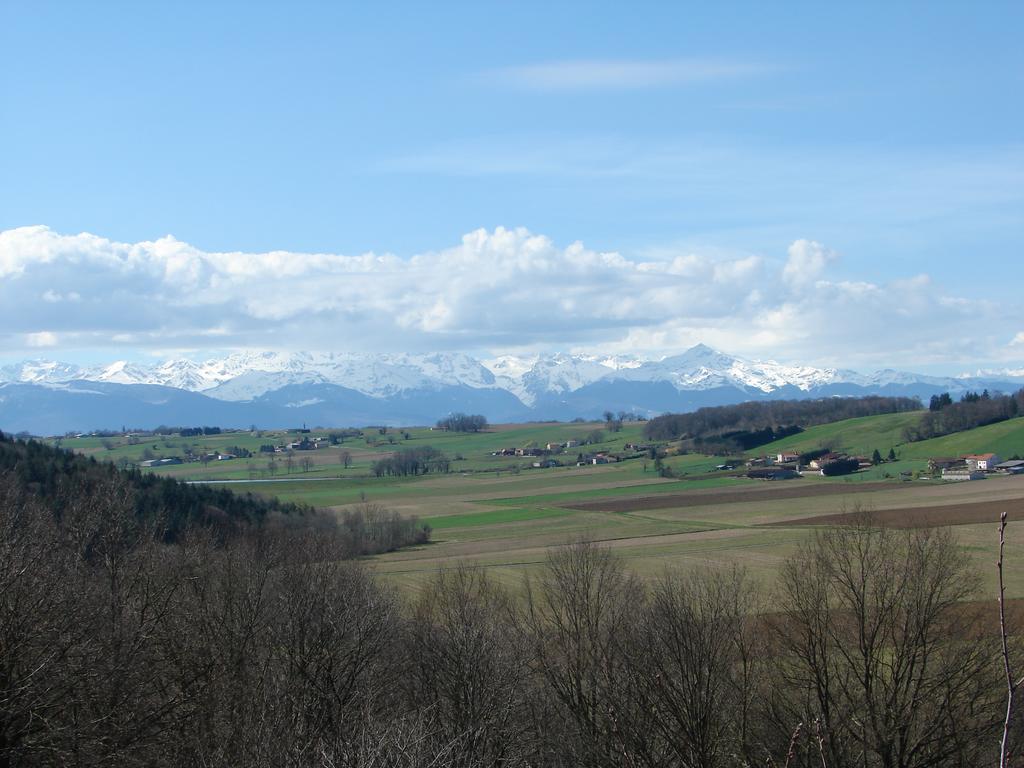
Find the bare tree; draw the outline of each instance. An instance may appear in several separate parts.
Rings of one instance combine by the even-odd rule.
[[[370,574],[359,564],[338,562],[342,553],[331,540],[309,534],[292,549],[291,562],[276,572],[273,619],[270,623],[272,685],[276,716],[280,719],[279,742],[293,760],[313,757],[308,751],[319,745],[330,754],[342,754],[359,736],[357,725],[369,710],[378,718],[384,718],[397,685],[394,644],[399,635],[399,609],[392,594],[375,583]]]
[[[632,734],[634,752],[649,766],[697,766],[704,768],[734,765],[738,755],[754,762],[750,734],[751,707],[764,650],[755,627],[756,594],[741,569],[726,572],[703,570],[686,573],[668,571],[653,587],[644,617],[640,641],[629,668],[629,686],[646,716],[635,721],[639,729]]]
[[[628,734],[635,729],[625,722],[635,715],[629,697],[624,695],[630,649],[644,602],[644,590],[637,580],[626,573],[620,560],[608,550],[585,541],[553,552],[535,583],[527,581],[526,625],[530,635],[535,662],[553,702],[552,714],[564,720],[565,740],[557,746],[565,759],[586,765],[628,765],[635,762],[629,750]],[[557,733],[550,725],[545,730]]]
[[[980,764],[986,738],[992,736],[993,648],[973,631],[979,619],[967,601],[977,594],[978,576],[948,529],[918,529],[898,532],[877,527],[866,514],[850,527],[820,532],[783,567],[777,634],[785,663],[782,672],[798,699],[805,694],[807,711],[790,713],[790,722],[819,720],[823,731],[823,750],[830,768],[859,765],[905,768]]]
[[[88,642],[81,604],[73,595],[76,563],[69,550],[62,547],[51,513],[33,500],[21,496],[7,477],[0,475],[0,765],[29,764],[47,754],[63,754],[62,744],[66,742],[71,728],[60,716],[68,702],[74,700],[75,682],[65,671],[65,657]]]
[[[508,595],[489,580],[482,569],[461,565],[452,570],[439,572],[417,600],[409,629],[409,665],[405,678],[409,703],[415,711],[429,713],[432,740],[438,753],[448,749],[457,765],[496,766],[525,765],[533,744],[524,713],[528,660]]]
[[[1005,768],[1011,764],[1013,753],[1011,742],[1011,734],[1016,724],[1016,731],[1013,735],[1019,738],[1020,723],[1016,711],[1016,694],[1024,682],[1024,678],[1016,678],[1011,659],[1010,634],[1006,613],[1006,604],[1004,574],[1005,533],[1008,522],[1008,512],[1002,511],[1000,518],[998,555],[997,566],[999,623],[1001,647],[1000,652],[1006,688],[1005,714],[1003,723],[999,754],[999,768]]]

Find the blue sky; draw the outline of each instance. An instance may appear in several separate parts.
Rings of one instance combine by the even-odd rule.
[[[0,299],[51,292],[29,323],[9,310],[0,356],[13,357],[48,346],[47,354],[137,355],[258,345],[261,328],[276,345],[348,346],[359,339],[429,348],[643,347],[657,353],[702,339],[751,356],[947,369],[1024,361],[1024,320],[1020,307],[1024,223],[1023,4],[683,4],[415,3],[55,3],[10,1],[0,10],[0,228],[8,232],[7,258],[0,250]],[[223,306],[190,327],[119,327],[114,319],[85,307],[109,298],[68,288],[88,266],[73,236],[90,232],[117,248],[172,236],[194,254],[286,252],[413,257],[432,253],[462,283],[459,258],[443,258],[479,228],[494,236],[498,227],[519,228],[547,239],[556,259],[573,260],[572,243],[640,265],[694,256],[721,267],[760,260],[742,279],[720,279],[722,316],[656,302],[660,316],[589,316],[576,301],[556,312],[555,325],[591,328],[562,334],[493,321],[487,334],[471,332],[484,288],[469,284],[454,298],[439,284],[422,307],[411,307],[403,281],[367,281],[359,292],[382,292],[376,310],[392,319],[371,327],[334,308],[313,334],[286,331],[283,312],[231,315]],[[835,295],[815,287],[873,285],[875,301],[850,306],[844,321],[859,327],[902,295],[909,280],[917,292],[884,326],[898,339],[883,349],[877,339],[847,344],[779,331],[803,314],[816,323]],[[799,241],[814,242],[824,254],[797,290],[782,277]],[[933,334],[954,334],[974,317],[985,320],[987,334],[965,333],[974,344],[933,345]],[[63,253],[55,263],[38,256],[49,248],[23,228],[44,225]],[[579,277],[576,289],[596,302],[614,302],[615,292]],[[680,304],[709,293],[682,275]],[[122,290],[166,296],[165,286],[128,281]],[[482,250],[470,270],[486,269],[489,258],[523,259]],[[165,307],[186,315],[190,306],[182,293]],[[529,313],[529,292],[509,312]]]

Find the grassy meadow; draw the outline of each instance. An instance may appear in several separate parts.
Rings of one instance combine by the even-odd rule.
[[[463,559],[487,567],[498,580],[513,586],[543,562],[550,548],[581,537],[599,540],[620,553],[633,571],[647,578],[667,567],[743,565],[766,584],[772,582],[779,566],[815,529],[803,519],[859,509],[899,510],[927,525],[929,513],[971,505],[972,515],[955,527],[963,545],[980,566],[986,585],[992,587],[996,520],[1004,508],[1021,524],[1018,536],[1011,524],[1007,559],[1009,591],[1024,597],[1024,476],[990,478],[979,482],[951,484],[929,479],[900,480],[901,473],[922,473],[929,457],[993,451],[1005,458],[1024,454],[1024,417],[919,443],[903,443],[902,432],[920,414],[904,413],[853,419],[815,427],[749,452],[746,457],[827,447],[861,455],[894,450],[898,459],[845,477],[826,478],[814,475],[779,483],[744,478],[742,463],[723,471],[724,458],[691,454],[667,456],[664,477],[647,456],[609,464],[576,466],[578,453],[623,452],[626,443],[644,443],[642,423],[628,424],[615,433],[600,423],[499,425],[477,434],[450,433],[424,428],[363,430],[363,435],[314,451],[294,452],[290,468],[282,454],[274,454],[275,472],[269,470],[270,455],[144,469],[188,481],[231,482],[231,488],[338,510],[367,500],[427,520],[433,528],[432,544],[376,557],[373,565],[380,574],[402,587],[413,588],[437,571]],[[179,456],[186,445],[196,453],[223,451],[235,446],[256,452],[262,444],[277,445],[300,439],[296,432],[233,432],[201,437],[67,438],[62,445],[103,460],[137,462],[143,456]],[[429,446],[442,450],[451,460],[451,472],[415,477],[374,477],[371,464],[399,448]],[[534,457],[492,456],[492,452],[588,438],[596,442],[553,456],[567,466],[533,469]],[[351,467],[342,466],[342,450],[350,453]],[[332,430],[312,430],[311,437],[328,435]]]

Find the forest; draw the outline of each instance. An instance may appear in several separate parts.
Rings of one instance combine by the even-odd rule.
[[[138,524],[151,527],[162,541],[170,543],[197,529],[203,529],[222,539],[262,528],[310,528],[322,531],[336,529],[335,533],[347,539],[346,548],[359,554],[378,553],[429,541],[430,528],[413,517],[404,518],[372,504],[361,504],[339,516],[323,513],[312,507],[248,493],[238,494],[226,488],[187,483],[130,468],[120,469],[110,462],[102,462],[36,441],[15,439],[0,433],[0,475],[5,485],[46,508],[60,523],[69,506],[84,498],[101,497],[104,490],[116,487],[127,500]]]
[[[800,546],[785,565],[777,588],[767,593],[738,568],[667,570],[652,583],[634,578],[612,551],[583,541],[551,549],[545,566],[512,592],[467,563],[442,570],[417,594],[401,594],[375,578],[336,534],[306,528],[254,528],[225,540],[197,527],[168,544],[134,513],[131,488],[122,478],[67,501],[60,518],[8,479],[0,485],[0,766],[233,766],[690,767],[746,766],[932,768],[994,764],[1006,700],[992,600],[979,604],[978,577],[948,529],[893,530],[876,527],[866,515],[850,527],[823,530]],[[1020,721],[1011,722],[1011,746],[1020,744]]]

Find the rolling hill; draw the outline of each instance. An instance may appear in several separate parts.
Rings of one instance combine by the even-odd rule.
[[[971,453],[993,452],[1005,459],[1015,455],[1024,455],[1024,416],[920,442],[905,442],[902,433],[904,428],[920,418],[921,412],[888,414],[845,420],[812,427],[801,433],[759,447],[749,452],[752,456],[790,451],[799,453],[825,447],[853,454],[869,456],[876,448],[884,455],[892,447],[901,459],[927,460],[932,457],[960,456]]]

